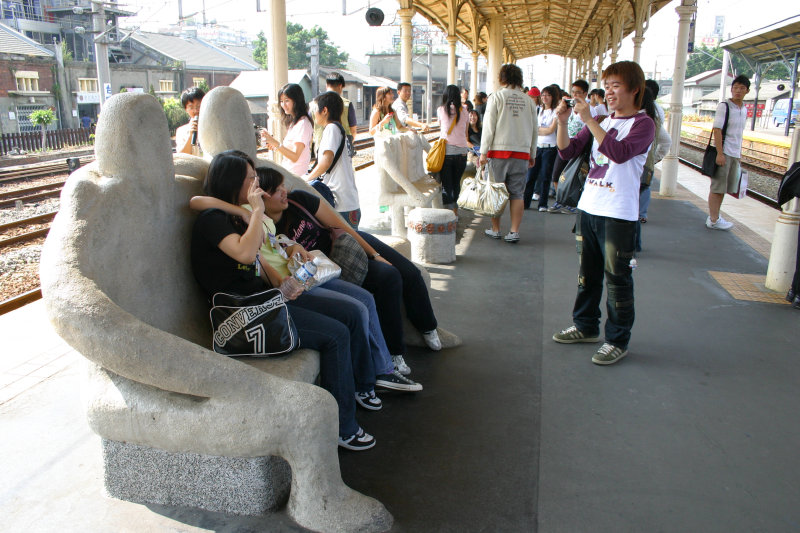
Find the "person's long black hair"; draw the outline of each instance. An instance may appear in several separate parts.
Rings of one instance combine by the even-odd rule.
[[[245,153],[238,150],[229,150],[218,154],[213,158],[209,166],[203,186],[205,194],[235,205],[239,205],[239,193],[244,184],[248,171],[248,166],[255,168],[253,160]],[[244,224],[241,218],[229,216],[230,221],[238,227],[243,228]]]
[[[457,123],[460,118],[460,113],[462,105],[460,92],[457,86],[453,85],[448,85],[445,89],[442,95],[442,104],[448,117],[452,117],[451,105],[455,107],[456,121]]]
[[[285,96],[294,102],[293,116],[286,114],[282,107],[280,107],[282,119],[284,124],[287,128],[295,124],[304,118],[308,118],[308,108],[302,88],[297,84],[289,83],[282,87],[278,94],[278,102],[280,103],[281,96]]]

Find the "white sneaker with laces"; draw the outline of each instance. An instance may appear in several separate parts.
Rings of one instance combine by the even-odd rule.
[[[495,239],[499,239],[503,236],[502,235],[499,231],[495,231],[491,229],[486,229],[485,231],[485,235]]]
[[[405,375],[409,375],[411,372],[411,370],[404,360],[403,355],[393,355],[392,360],[396,369],[400,374]]]
[[[716,222],[712,222],[710,216],[707,217],[706,223],[706,227],[710,229],[723,230],[728,230],[733,227],[732,223],[726,220],[720,215]]]
[[[438,351],[442,349],[442,345],[436,330],[434,330],[427,332],[423,333],[423,337],[426,344],[430,349],[434,351]]]

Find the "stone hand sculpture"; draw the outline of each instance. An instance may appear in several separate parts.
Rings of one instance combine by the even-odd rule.
[[[293,472],[287,511],[301,526],[320,531],[378,531],[390,528],[392,517],[380,503],[347,487],[341,479],[337,451],[337,406],[325,390],[307,383],[287,380],[210,351],[209,309],[192,275],[189,249],[193,216],[188,207],[189,197],[201,190],[197,179],[175,176],[166,120],[158,101],[149,95],[120,94],[106,102],[96,132],[96,163],[81,168],[69,178],[62,194],[61,207],[43,249],[40,280],[48,315],[60,335],[91,362],[88,416],[92,429],[105,439],[151,447],[169,452],[245,458],[279,455],[288,461]]]

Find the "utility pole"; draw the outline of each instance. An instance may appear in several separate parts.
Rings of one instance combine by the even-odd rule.
[[[98,89],[100,93],[101,110],[105,102],[111,95],[111,85],[110,70],[108,58],[107,35],[104,4],[101,0],[92,0],[93,32],[95,35],[94,40],[95,58],[97,69]]]
[[[315,98],[319,93],[319,40],[313,37],[310,41],[310,53],[306,55],[310,56],[311,85],[312,94]]]
[[[432,107],[433,103],[432,96],[432,43],[429,38],[428,45],[427,72],[426,92],[427,94],[427,124],[431,125],[433,121],[432,116]]]

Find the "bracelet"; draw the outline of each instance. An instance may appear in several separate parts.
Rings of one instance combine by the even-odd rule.
[[[370,256],[370,259],[376,259],[376,258],[381,256],[381,254],[377,252],[374,253],[374,254]]]

